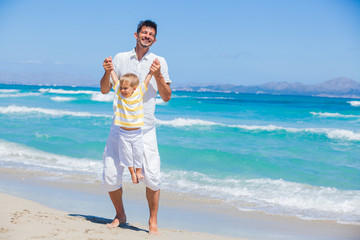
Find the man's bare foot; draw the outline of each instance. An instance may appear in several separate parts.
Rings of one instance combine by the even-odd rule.
[[[158,230],[156,222],[155,224],[151,224],[149,220],[149,234],[152,235],[160,235],[160,232],[159,234]]]
[[[107,227],[110,228],[115,228],[122,224],[126,223],[126,215],[124,218],[120,219],[116,217],[114,219],[111,223],[106,224]]]

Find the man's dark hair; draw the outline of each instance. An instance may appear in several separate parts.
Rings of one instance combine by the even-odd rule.
[[[154,21],[148,20],[144,20],[146,21],[140,21],[140,23],[138,25],[137,30],[137,34],[139,34],[143,26],[150,27],[155,29],[155,38],[157,34],[157,25]]]

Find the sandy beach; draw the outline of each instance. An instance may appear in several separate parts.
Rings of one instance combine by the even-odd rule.
[[[38,172],[33,172],[26,170],[7,168],[0,168],[0,209],[1,213],[0,228],[0,239],[143,239],[325,239],[359,239],[360,233],[360,225],[347,225],[329,221],[315,221],[303,220],[296,218],[262,214],[255,212],[242,212],[232,208],[224,207],[219,200],[202,199],[195,196],[175,194],[167,191],[162,192],[159,214],[159,226],[160,236],[152,236],[148,234],[147,222],[148,212],[143,194],[143,185],[124,184],[125,193],[124,200],[128,222],[115,229],[107,229],[106,224],[112,220],[113,210],[106,193],[102,192],[98,183],[85,183],[78,180],[86,179],[86,175],[75,178],[64,178],[58,182],[57,177]]]
[[[193,233],[179,230],[167,229],[161,229],[161,236],[152,236],[148,234],[147,227],[137,223],[129,224],[124,224],[117,228],[113,229],[108,229],[105,224],[109,221],[105,218],[79,215],[57,210],[44,206],[35,202],[6,194],[0,193],[1,216],[0,225],[1,225],[0,234],[0,239],[86,239],[90,240],[101,239],[175,239],[234,239],[232,238],[201,233]]]

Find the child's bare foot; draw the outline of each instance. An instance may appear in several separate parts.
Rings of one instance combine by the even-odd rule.
[[[140,180],[144,178],[144,177],[141,172],[141,168],[137,168],[136,170],[136,174],[137,180]]]
[[[131,174],[132,182],[135,184],[139,183],[137,176],[137,174],[133,173],[135,174]]]
[[[131,175],[132,181],[134,184],[140,183],[139,182],[137,178],[136,174],[133,167],[129,167],[129,171]]]
[[[144,176],[140,173],[136,173],[136,176],[138,180],[140,180],[144,178]]]

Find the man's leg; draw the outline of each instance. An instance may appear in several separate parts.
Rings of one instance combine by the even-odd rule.
[[[158,209],[159,204],[160,190],[154,191],[147,187],[146,190],[146,195],[149,207],[150,216],[149,219],[149,234],[153,234],[158,235],[157,221],[157,217]]]
[[[157,142],[156,133],[155,127],[148,129],[143,129],[144,156],[143,169],[142,168],[144,178],[143,181],[146,186],[146,196],[148,203],[150,215],[149,220],[149,234],[158,234],[157,221],[157,216],[159,204],[160,192],[161,183],[160,164],[160,158],[158,150]]]
[[[120,165],[119,152],[120,127],[118,126],[112,125],[107,141],[103,156],[103,167],[102,186],[104,190],[108,192],[116,211],[115,217],[112,223],[106,225],[111,228],[118,227],[121,223],[126,223],[126,217],[123,204],[122,197],[122,178],[124,167]]]
[[[122,192],[123,194],[122,188],[119,189],[108,193],[111,199],[116,211],[116,215],[112,223],[106,225],[110,228],[114,228],[117,227],[121,224],[126,223],[126,216],[123,204],[122,197]]]

